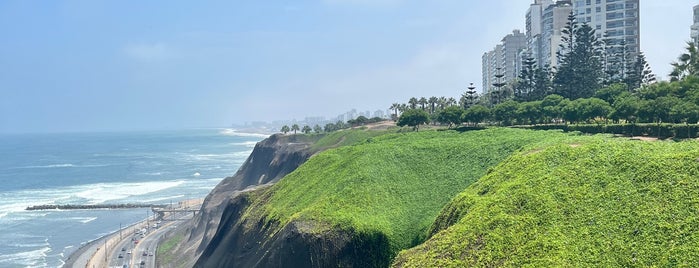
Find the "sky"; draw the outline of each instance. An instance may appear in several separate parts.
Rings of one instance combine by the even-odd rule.
[[[1,0],[0,5],[0,133],[148,130],[209,127],[224,127],[245,122],[302,119],[309,116],[333,117],[354,108],[360,111],[386,109],[394,102],[404,103],[411,97],[445,96],[458,98],[471,81],[481,90],[481,56],[514,29],[524,29],[524,14],[532,1],[522,0],[465,1],[461,0],[314,0],[282,1],[239,0],[205,1],[166,0],[158,1],[125,0],[117,1],[85,0],[41,1]],[[683,51],[692,21],[692,7],[698,0],[641,0],[641,47],[655,73],[665,79],[672,63]]]

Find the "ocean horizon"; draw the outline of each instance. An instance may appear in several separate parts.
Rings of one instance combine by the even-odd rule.
[[[0,135],[0,222],[0,242],[0,267],[61,267],[64,259],[86,242],[94,240],[144,219],[149,213],[148,209],[55,210],[25,211],[28,206],[54,204],[119,204],[126,203],[167,204],[190,199],[204,198],[224,177],[233,175],[251,153],[256,143],[264,138],[266,134],[239,133],[231,128],[164,131],[33,134],[18,134]]]

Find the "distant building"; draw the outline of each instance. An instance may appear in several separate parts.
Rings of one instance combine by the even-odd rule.
[[[520,70],[517,68],[521,66],[521,60],[520,55],[521,51],[527,48],[527,40],[526,35],[518,30],[514,30],[511,34],[506,35],[494,49],[484,54],[482,58],[483,82],[484,93],[490,92],[493,88],[493,82],[505,82],[510,81],[517,77]],[[494,81],[496,73],[504,75],[501,81]]]
[[[526,55],[533,57],[537,63],[546,62],[548,61],[544,60],[549,58],[550,52],[543,50],[543,35],[544,31],[543,26],[544,11],[555,2],[552,0],[535,0],[535,1],[526,12],[525,19],[525,32],[527,40],[527,48]]]
[[[558,53],[561,42],[561,31],[565,26],[567,22],[569,14],[573,11],[573,7],[570,1],[557,1],[557,2],[546,7],[542,13],[542,32],[541,49],[542,53],[541,58],[537,63],[540,66],[545,66],[554,67],[558,66],[557,51]]]
[[[527,43],[527,54],[533,56],[539,66],[549,66],[554,67],[558,65],[557,53],[559,49],[561,37],[561,31],[566,25],[568,16],[572,11],[579,23],[586,23],[596,31],[596,35],[600,40],[607,39],[614,45],[625,43],[629,53],[636,54],[640,52],[640,25],[639,0],[561,0],[557,1],[549,0],[535,0],[527,11],[525,16]],[[695,24],[692,28],[693,36],[699,35],[699,12],[695,6]]]
[[[692,40],[696,46],[699,46],[699,5],[695,5],[693,8],[693,24],[691,27],[691,31],[690,35]]]
[[[620,45],[623,39],[627,47],[629,53],[636,55],[640,52],[640,13],[639,4],[640,0],[575,0],[574,4],[575,14],[579,22],[584,22],[590,25],[596,31],[598,39],[611,39],[615,45]]]

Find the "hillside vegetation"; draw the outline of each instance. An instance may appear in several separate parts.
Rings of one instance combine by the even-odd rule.
[[[371,238],[379,236],[388,239],[388,248],[376,249],[375,256],[364,256],[370,258],[378,256],[385,259],[373,263],[382,266],[388,265],[397,252],[423,242],[439,211],[456,195],[482,176],[491,168],[525,146],[536,143],[553,143],[571,139],[576,140],[584,137],[550,131],[536,131],[517,129],[496,128],[462,133],[455,131],[432,131],[388,134],[369,138],[356,144],[328,150],[318,154],[254,200],[244,216],[247,222],[254,222],[259,219],[280,224],[280,228],[291,222],[315,222],[312,232],[323,234],[332,229],[349,230],[353,233]],[[343,139],[332,135],[333,142],[321,141],[324,147]],[[354,133],[347,140],[356,140],[360,134]]]
[[[593,136],[584,139],[527,148],[502,163],[458,195],[444,208],[431,228],[432,237],[420,246],[401,252],[393,264],[398,267],[490,267],[494,266],[517,267],[601,267],[674,266],[699,267],[699,143],[692,141],[676,143],[672,142],[648,142],[609,138],[605,136]]]

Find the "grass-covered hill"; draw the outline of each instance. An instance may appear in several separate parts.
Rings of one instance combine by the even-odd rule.
[[[430,231],[433,235],[423,244],[400,253],[393,265],[399,267],[632,267],[646,266],[669,267],[699,267],[699,143],[694,141],[682,142],[649,142],[610,138],[606,136],[593,136],[575,141],[571,140],[529,147],[503,162],[455,197],[442,211]]]
[[[336,231],[340,230],[353,236],[362,237],[358,247],[374,246],[370,256],[355,256],[359,258],[374,259],[369,262],[359,262],[366,265],[388,266],[398,252],[422,243],[441,209],[456,195],[485,174],[488,170],[522,148],[537,143],[552,143],[581,137],[559,132],[499,128],[467,132],[447,131],[432,131],[388,134],[372,137],[357,143],[321,152],[263,193],[250,195],[249,206],[236,223],[229,223],[228,227],[243,222],[247,229],[234,229],[241,235],[230,235],[231,239],[243,240],[239,237],[266,237],[275,241],[257,241],[263,246],[283,244],[282,239],[275,239],[289,226],[322,236],[339,236]],[[318,142],[324,146],[352,140],[361,140],[361,133],[346,133],[339,136],[330,136]],[[205,256],[225,258],[233,254],[217,253],[212,251]],[[254,234],[254,228],[267,228],[273,225],[275,230],[264,230],[263,234]],[[376,246],[376,237],[386,240],[385,244]],[[275,250],[267,247],[266,252]]]

